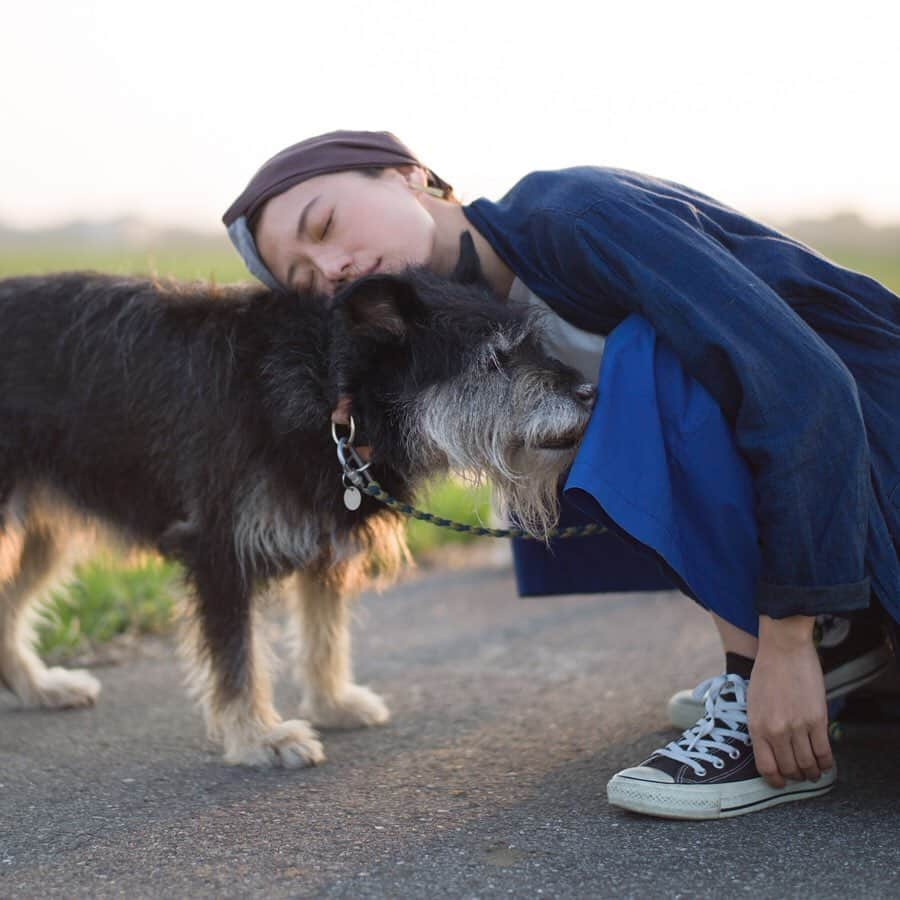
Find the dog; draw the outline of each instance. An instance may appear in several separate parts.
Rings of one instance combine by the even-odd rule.
[[[376,577],[390,578],[408,559],[401,516],[366,494],[357,510],[346,509],[329,416],[339,397],[350,395],[360,443],[371,446],[371,474],[389,494],[407,503],[425,480],[447,471],[481,472],[519,523],[540,537],[555,522],[558,481],[571,463],[591,410],[595,389],[540,347],[540,321],[523,309],[502,303],[475,277],[440,278],[420,268],[398,274],[366,276],[331,298],[239,285],[216,287],[89,273],[68,273],[0,279],[0,680],[24,705],[51,708],[90,706],[98,696],[100,683],[88,672],[45,667],[32,648],[34,601],[65,572],[75,535],[98,524],[133,543],[148,546],[182,563],[190,597],[178,642],[188,662],[190,691],[202,707],[209,735],[220,742],[226,763],[297,768],[325,759],[315,727],[354,727],[384,723],[390,714],[380,696],[352,680],[348,630],[349,600]],[[273,705],[268,652],[256,622],[267,586],[285,579],[298,626],[303,697],[298,718],[282,719]]]

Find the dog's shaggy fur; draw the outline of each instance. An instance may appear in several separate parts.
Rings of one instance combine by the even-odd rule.
[[[343,727],[384,722],[389,714],[379,695],[352,681],[347,625],[348,599],[369,582],[374,558],[381,573],[394,571],[406,556],[399,516],[366,495],[356,513],[344,509],[341,478],[330,429],[330,412],[339,396],[349,393],[361,432],[355,443],[373,446],[372,473],[392,496],[408,502],[422,480],[448,469],[484,473],[525,525],[538,531],[553,523],[558,478],[570,463],[594,396],[575,372],[543,354],[536,323],[523,312],[497,302],[483,286],[467,286],[412,269],[400,276],[370,276],[349,287],[333,301],[246,287],[187,286],[85,273],[0,280],[0,681],[28,705],[64,707],[93,704],[100,686],[88,672],[46,668],[34,652],[28,607],[66,564],[74,534],[97,521],[132,539],[182,562],[193,598],[182,632],[194,690],[230,764],[302,766],[323,760],[322,746],[309,723]],[[252,603],[269,582],[296,573],[293,599],[301,633],[302,718],[283,721],[272,704],[268,662]]]

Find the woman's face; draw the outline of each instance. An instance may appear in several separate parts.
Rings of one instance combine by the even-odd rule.
[[[327,174],[309,179],[268,200],[262,210],[254,235],[258,251],[267,268],[283,286],[299,291],[312,290],[330,296],[340,286],[372,272],[398,272],[410,265],[429,265],[434,250],[436,231],[435,221],[420,200],[423,195],[410,187],[410,181],[423,186],[426,179],[421,169],[411,167],[406,171],[386,168],[377,179],[355,171]]]

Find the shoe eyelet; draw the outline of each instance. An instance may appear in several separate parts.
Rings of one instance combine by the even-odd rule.
[[[707,773],[707,772],[705,768],[702,767],[697,770],[695,770],[695,774],[699,777],[704,777]]]
[[[729,751],[728,756],[733,760],[739,759],[740,755],[740,751],[735,749],[734,751]]]
[[[724,761],[720,759],[716,759],[713,763],[713,766],[718,770],[724,769],[725,765]]]

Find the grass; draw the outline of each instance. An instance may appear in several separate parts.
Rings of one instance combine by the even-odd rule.
[[[841,248],[824,248],[821,252],[845,267],[868,275],[877,280],[896,293],[900,294],[900,248],[895,256],[869,254],[859,251],[848,251]]]
[[[435,481],[420,493],[416,504],[423,510],[445,518],[472,524],[485,524],[489,521],[490,489],[486,484],[475,487],[461,483],[455,479]],[[407,526],[407,536],[412,555],[417,557],[446,544],[463,543],[478,539],[477,537],[416,520],[410,520]]]
[[[137,561],[127,561],[110,553],[104,553],[77,567],[75,580],[65,587],[54,592],[38,627],[39,652],[52,660],[88,653],[98,646],[124,634],[162,634],[170,630],[173,607],[180,588],[180,571],[178,566],[151,554],[144,555]]]
[[[112,555],[103,555],[77,568],[75,581],[53,596],[45,622],[39,628],[39,651],[52,658],[62,658],[87,651],[121,634],[164,634],[170,627],[172,608],[179,589],[179,567],[149,554],[133,563]],[[125,274],[162,274],[185,279],[212,279],[222,284],[247,278],[243,265],[229,249],[162,247],[147,251],[112,251],[39,248],[0,249],[0,277],[76,269],[90,269]],[[474,489],[450,479],[432,484],[420,497],[419,505],[442,517],[474,523],[488,520],[489,487]],[[825,253],[841,265],[867,273],[895,291],[900,293],[900,257],[875,256],[833,248],[822,248]],[[478,540],[473,537],[412,520],[408,526],[408,538],[414,557],[419,557],[445,544]]]
[[[124,249],[119,250],[52,248],[46,247],[0,248],[0,277],[77,270],[93,270],[119,274],[152,275],[157,274],[192,280],[214,280],[220,284],[249,279],[246,270],[236,254],[227,248],[201,247],[188,249],[169,246],[162,246],[154,249],[137,250]]]

